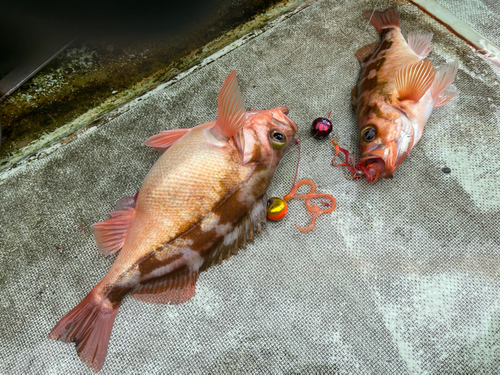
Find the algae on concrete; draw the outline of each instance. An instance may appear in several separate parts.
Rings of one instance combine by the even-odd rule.
[[[240,13],[230,14],[222,13],[219,18],[209,19],[190,33],[157,42],[141,42],[122,48],[103,42],[83,42],[66,51],[0,104],[0,122],[2,126],[2,146],[0,152],[0,172],[14,166],[23,160],[71,135],[95,122],[106,114],[196,65],[231,43],[300,5],[305,0],[275,0],[259,1],[255,0],[246,5],[240,5]]]

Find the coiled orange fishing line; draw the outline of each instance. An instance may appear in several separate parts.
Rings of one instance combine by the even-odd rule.
[[[282,198],[273,197],[268,200],[267,207],[267,217],[271,220],[280,220],[285,217],[288,207],[286,202],[293,198],[305,199],[307,212],[312,214],[311,219],[311,224],[306,227],[302,227],[296,222],[296,226],[297,229],[302,232],[309,232],[315,227],[316,218],[319,214],[332,212],[336,207],[336,200],[331,194],[316,193],[316,186],[310,179],[304,179],[297,182],[296,181],[300,159],[300,145],[296,136],[295,141],[299,148],[299,155],[293,185],[291,191]],[[330,201],[330,203],[323,202],[323,205],[329,208],[323,209],[311,202],[311,200],[317,198],[323,198]],[[309,192],[305,194],[296,194],[297,190],[303,185],[309,185],[311,188]]]

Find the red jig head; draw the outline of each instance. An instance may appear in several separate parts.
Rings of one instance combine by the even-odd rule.
[[[333,126],[329,118],[318,118],[313,121],[311,129],[311,135],[316,139],[323,139],[329,136],[332,131]]]
[[[375,182],[379,175],[378,168],[372,164],[366,165],[358,160],[355,156],[351,154],[346,150],[340,147],[336,141],[332,139],[332,143],[336,149],[336,153],[332,161],[332,165],[337,166],[346,166],[352,174],[352,179],[359,179],[366,175],[367,182]],[[318,118],[313,121],[311,131],[312,136],[316,139],[323,139],[330,136],[333,127],[331,122],[329,119],[332,112],[331,110],[327,118]],[[346,159],[346,163],[334,164],[334,160],[340,152],[344,153]],[[370,168],[374,168],[375,174],[370,173]],[[354,161],[350,160],[351,155]]]

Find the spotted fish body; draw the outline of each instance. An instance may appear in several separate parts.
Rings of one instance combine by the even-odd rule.
[[[407,42],[401,33],[397,9],[390,9],[384,12],[364,12],[366,16],[381,35],[381,41],[364,46],[356,52],[356,56],[361,65],[361,71],[359,81],[353,91],[353,107],[355,108],[360,138],[359,147],[362,161],[367,165],[375,165],[381,177],[390,178],[420,139],[425,125],[433,109],[451,102],[459,94],[451,85],[459,65],[455,62],[443,65],[436,73],[431,62],[425,59],[431,50],[430,44],[432,37],[432,33],[423,34],[409,33]],[[371,173],[375,174],[374,168]]]
[[[48,337],[63,341],[75,341],[78,354],[87,365],[97,372],[103,365],[114,318],[122,299],[129,293],[135,299],[150,303],[184,303],[194,296],[198,273],[232,255],[258,232],[266,219],[266,191],[277,166],[297,131],[295,123],[287,117],[288,108],[281,107],[269,110],[245,112],[234,71],[228,76],[219,96],[219,115],[217,120],[189,129],[181,129],[163,132],[147,140],[145,144],[164,152],[147,175],[137,197],[122,200],[109,220],[94,225],[96,240],[100,250],[107,254],[121,250],[110,270],[82,302],[56,324]]]

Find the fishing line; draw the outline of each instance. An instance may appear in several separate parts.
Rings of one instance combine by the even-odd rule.
[[[301,154],[301,149],[299,141],[297,136],[295,136],[294,140],[298,147],[298,158],[295,173],[293,184],[289,194],[290,194],[296,184],[296,181],[298,173],[299,166]]]
[[[334,166],[345,166],[352,174],[352,179],[359,179],[366,175],[367,182],[374,183],[378,179],[379,175],[379,170],[377,166],[373,164],[365,165],[363,161],[359,161],[357,157],[349,152],[348,150],[340,147],[337,141],[332,138],[330,133],[329,136],[333,146],[335,147],[336,152],[330,163]],[[375,5],[366,25],[364,32],[366,32],[370,24],[372,19],[380,0],[377,0]],[[336,164],[335,165],[334,161],[339,154],[341,151],[345,156],[345,162]],[[374,171],[373,176],[369,169],[373,169]],[[329,114],[328,120],[330,116]]]
[[[286,202],[294,198],[303,199],[305,200],[307,212],[311,215],[311,223],[306,227],[302,227],[296,222],[296,226],[297,229],[302,232],[309,232],[314,228],[317,216],[323,213],[328,213],[333,211],[336,207],[336,200],[331,194],[317,193],[315,184],[310,179],[303,179],[297,182],[296,181],[300,162],[301,152],[300,142],[296,136],[294,140],[298,147],[298,157],[294,179],[293,186],[289,193],[282,198],[274,197],[270,198],[267,203],[267,217],[271,220],[280,220],[284,218],[288,210],[288,206]],[[319,198],[324,198],[330,202],[322,202],[322,205],[328,208],[322,208],[319,206],[312,203],[310,199],[316,199]],[[304,194],[296,194],[297,190],[303,185],[309,185],[310,189],[308,193]]]
[[[371,20],[376,10],[376,8],[378,4],[380,1],[381,0],[377,0],[377,1],[374,7],[369,19],[368,18],[368,22],[365,28],[364,32],[366,32],[371,22]]]
[[[298,147],[298,157],[292,187],[289,193],[282,198],[276,197],[269,198],[267,205],[267,218],[274,221],[283,219],[288,211],[288,206],[286,202],[293,198],[303,199],[305,200],[307,212],[311,215],[311,224],[306,227],[301,227],[296,223],[297,229],[302,232],[307,232],[312,230],[315,225],[316,218],[319,214],[332,212],[336,206],[336,200],[332,195],[320,193],[317,193],[315,184],[310,179],[304,179],[297,181],[301,155],[301,149],[299,139],[295,135],[294,140]],[[331,130],[331,122],[328,128],[322,125],[311,136],[317,139],[324,138]],[[330,202],[322,201],[322,206],[327,207],[326,209],[322,208],[317,205],[312,204],[311,199],[316,198],[324,198]],[[296,194],[298,188],[303,185],[310,185],[310,191],[305,194]],[[286,79],[286,75],[278,68],[275,69],[276,75],[282,79]],[[308,42],[303,42],[293,53],[294,53],[305,46]],[[327,121],[329,121],[332,111],[330,111]],[[285,59],[292,55],[291,52]],[[328,133],[323,134],[326,130]],[[270,67],[265,64],[268,69]]]

